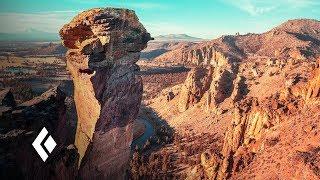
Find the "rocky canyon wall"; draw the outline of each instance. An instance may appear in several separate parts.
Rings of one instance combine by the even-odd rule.
[[[182,85],[179,97],[179,101],[178,108],[180,112],[186,111],[190,107],[195,104],[201,101],[204,102],[206,109],[212,111],[216,111],[219,104],[229,97],[233,95],[235,100],[238,99],[239,94],[238,89],[235,89],[237,82],[239,78],[236,78],[237,71],[238,67],[235,63],[231,63],[228,58],[222,57],[219,56],[211,62],[212,64],[208,64],[202,65],[192,68],[187,77],[183,85]]]
[[[220,66],[224,65],[228,63],[228,59],[225,54],[218,50],[215,46],[209,45],[201,47],[199,47],[193,48],[195,49],[186,50],[182,52],[182,62],[190,63],[192,64],[199,65],[203,64],[204,65],[208,65],[210,64],[214,66]]]
[[[301,96],[306,102],[310,103],[315,104],[319,103],[320,91],[320,58],[318,58],[317,66],[313,73],[312,74],[312,79],[311,77],[307,84],[299,84],[290,88],[291,93],[296,96]]]
[[[135,74],[140,69],[135,63],[139,58],[141,50],[145,48],[147,43],[151,38],[133,11],[125,9],[108,8],[87,10],[79,14],[69,23],[63,26],[60,33],[64,45],[69,49],[67,53],[67,68],[71,73],[74,84],[74,96],[78,117],[77,130],[75,140],[75,144],[80,155],[79,166],[80,164],[79,176],[84,179],[123,179],[129,158],[130,154],[130,146],[132,139],[132,124],[137,115],[141,100],[143,88],[141,78]]]
[[[263,152],[266,146],[270,146],[278,141],[275,129],[304,107],[314,107],[318,105],[320,99],[319,88],[320,84],[319,79],[319,59],[318,63],[307,82],[301,82],[286,88],[286,89],[267,98],[259,101],[257,98],[249,97],[244,98],[235,104],[232,121],[227,130],[224,137],[224,143],[220,154],[205,152],[201,155],[201,164],[207,177],[211,179],[227,179],[239,172],[254,160],[255,154]]]

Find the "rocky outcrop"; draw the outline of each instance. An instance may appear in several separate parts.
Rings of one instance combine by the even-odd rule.
[[[217,112],[218,105],[233,94],[234,98],[235,99],[239,98],[240,94],[243,90],[238,88],[243,88],[243,80],[239,79],[234,82],[238,69],[238,65],[237,63],[239,59],[244,57],[244,54],[238,49],[234,43],[234,38],[230,36],[225,36],[214,41],[201,44],[197,44],[183,51],[183,60],[197,66],[194,70],[190,71],[180,92],[179,111],[182,112],[188,109],[193,104],[200,102],[200,100],[204,101],[207,110]],[[239,82],[242,86],[238,87]],[[235,86],[238,89],[234,89]]]
[[[79,151],[80,157],[80,168],[79,173],[81,178],[86,179],[120,179],[124,178],[126,168],[129,161],[130,151],[130,146],[132,139],[132,125],[137,115],[142,95],[142,79],[135,74],[140,68],[134,63],[139,59],[140,51],[145,48],[147,43],[151,38],[133,11],[125,9],[107,8],[100,9],[93,9],[83,12],[78,15],[69,23],[63,26],[60,33],[64,45],[69,49],[67,53],[67,67],[73,77],[74,87],[74,96],[78,117],[77,131],[75,139],[75,144]]]
[[[182,53],[182,61],[186,63],[189,63],[197,65],[205,65],[220,66],[225,65],[227,64],[229,60],[224,53],[219,52],[214,46],[207,45],[207,46],[202,47],[184,51]]]
[[[66,130],[66,117],[65,119],[66,108],[64,104],[65,94],[61,91],[59,87],[54,88],[50,89],[41,95],[23,103],[18,105],[7,111],[2,114],[0,124],[1,128],[3,128],[2,132],[5,133],[15,129],[26,129],[26,125],[30,130],[41,130],[44,126],[48,128],[53,130],[60,139],[59,143],[63,144],[65,142]]]
[[[247,97],[237,102],[233,114],[233,119],[225,134],[224,143],[222,147],[221,156],[211,154],[207,155],[203,154],[204,157],[211,157],[213,158],[208,158],[202,166],[205,172],[210,171],[207,175],[210,178],[225,179],[240,171],[250,163],[253,159],[255,154],[263,151],[265,146],[267,137],[272,133],[272,127],[279,125],[284,118],[297,111],[297,108],[301,106],[301,100],[290,97],[286,99],[279,99],[279,95],[275,95],[260,102],[255,98]],[[206,165],[210,163],[210,166]],[[212,166],[214,170],[211,169]]]
[[[220,156],[213,152],[207,151],[203,153],[202,153],[200,157],[201,161],[201,165],[207,178],[210,179],[216,179],[218,174],[218,170],[221,162],[220,163],[221,159]]]
[[[246,95],[248,90],[247,89],[246,85],[244,81],[245,81],[245,78],[243,76],[239,75],[238,75],[234,81],[233,84],[233,89],[232,93],[230,97],[233,102],[234,103],[235,103],[242,99],[243,96]]]
[[[226,65],[236,60],[241,59],[245,57],[244,53],[236,46],[235,42],[235,38],[232,36],[223,36],[223,37],[210,41],[182,46],[177,47],[168,52],[165,53],[155,58],[155,61],[164,62],[172,62],[179,63],[187,65],[200,65],[204,66],[209,65],[216,67]]]
[[[308,81],[299,81],[300,78],[296,76],[288,80],[285,87],[282,91],[267,98],[259,101],[255,98],[248,97],[238,102],[235,107],[232,121],[225,134],[224,142],[220,158],[213,160],[210,167],[218,167],[210,177],[221,179],[226,179],[238,173],[245,167],[249,165],[254,159],[256,153],[263,153],[265,148],[272,146],[279,141],[276,128],[284,125],[280,125],[289,118],[296,115],[300,118],[299,114],[306,112],[299,112],[303,107],[316,108],[319,102],[319,61]],[[299,119],[299,123],[303,124],[304,119]],[[204,165],[203,166],[204,171],[209,168]]]
[[[182,112],[186,110],[191,106],[196,103],[200,101],[205,92],[209,89],[211,81],[212,81],[212,68],[210,67],[206,68],[198,67],[193,69],[189,72],[187,77],[184,83],[181,88],[179,99],[179,103],[178,107],[180,112]]]
[[[16,102],[10,88],[7,88],[1,91],[0,92],[0,115],[1,117],[5,114],[9,112],[9,114],[16,105]]]
[[[14,97],[12,93],[10,88],[7,88],[1,91],[0,92],[0,106],[13,107],[17,106],[16,105],[16,101],[15,103]]]
[[[232,92],[233,92],[233,81],[235,77],[233,72],[229,67],[221,66],[223,67],[216,68],[214,72],[212,80],[208,94],[208,108],[213,108],[217,107],[217,105],[224,101],[227,97],[230,97]]]
[[[64,104],[65,96],[63,92],[57,87],[56,87],[49,90],[40,96],[14,107],[0,115],[0,162],[1,166],[0,171],[0,178],[5,179],[74,179],[77,174],[77,167],[78,157],[77,150],[71,146],[68,147],[67,137],[69,136],[67,123],[65,118],[66,108]],[[57,145],[48,158],[45,163],[43,161],[31,145],[43,127],[45,127],[57,144]]]
[[[310,79],[307,83],[297,84],[296,86],[290,87],[290,90],[293,95],[297,97],[301,96],[307,103],[319,103],[320,101],[320,58],[318,58],[317,66],[314,71],[311,78]]]
[[[181,113],[186,110],[193,105],[201,101],[205,101],[205,106],[207,110],[216,110],[217,106],[221,103],[227,98],[231,96],[232,92],[234,91],[234,87],[233,82],[235,78],[234,72],[235,67],[230,64],[219,66],[214,67],[210,65],[202,67],[197,67],[191,70],[188,75],[183,85],[182,85],[179,97],[179,101],[178,108]],[[239,91],[237,88],[235,91]]]
[[[166,110],[162,110],[161,101],[155,102],[155,106],[163,119],[168,119],[168,123],[177,129],[186,127],[198,132],[204,131],[208,128],[212,128],[211,132],[223,136],[223,143],[218,142],[212,146],[219,148],[218,152],[211,152],[206,149],[201,150],[201,161],[186,170],[187,179],[203,179],[203,172],[208,179],[269,179],[282,179],[293,177],[307,177],[308,170],[314,172],[312,177],[319,176],[319,169],[316,163],[310,164],[310,162],[318,162],[314,156],[314,150],[319,148],[318,132],[320,87],[319,74],[319,65],[315,65],[315,58],[319,56],[319,31],[320,23],[316,20],[293,20],[285,23],[280,26],[262,34],[251,34],[231,36],[226,36],[207,42],[203,42],[186,47],[181,47],[165,53],[160,57],[167,57],[167,60],[185,64],[193,68],[183,84],[178,98],[174,98]],[[296,153],[301,154],[309,160],[295,160]],[[179,113],[175,112],[171,113],[171,107],[178,107]],[[229,124],[227,130],[222,130],[224,124]],[[203,112],[204,103],[209,112]],[[209,150],[217,150],[211,146]],[[186,137],[191,136],[186,132]],[[301,165],[302,161],[307,165]],[[196,146],[192,149],[197,151]]]
[[[253,152],[257,153],[260,149],[260,145],[249,147],[253,149],[248,150],[242,150],[248,148],[249,144],[256,143],[260,143],[259,141],[261,137],[266,131],[277,122],[273,122],[274,119],[269,112],[264,109],[260,107],[257,100],[252,98],[243,100],[239,103],[234,112],[234,116],[231,124],[227,130],[225,136],[222,152],[223,159],[219,171],[219,178],[222,179],[228,177],[230,173],[235,171],[239,169],[240,163],[248,163],[247,161],[237,162],[236,159],[243,158],[247,152]]]

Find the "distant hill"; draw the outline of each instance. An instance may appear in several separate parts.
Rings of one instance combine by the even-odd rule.
[[[287,21],[276,27],[264,33],[258,34],[253,34],[251,33],[243,35],[226,35],[219,38],[194,44],[190,46],[181,46],[166,52],[155,58],[156,61],[165,62],[171,61],[180,63],[205,62],[208,60],[215,60],[214,52],[218,52],[231,59],[235,59],[242,60],[248,58],[252,54],[263,56],[273,57],[285,59],[294,58],[314,57],[319,55],[320,51],[320,21],[309,19],[295,19]]]
[[[67,48],[65,47],[60,43],[48,43],[50,44],[45,44],[40,47],[34,49],[29,52],[32,55],[63,55],[67,52]]]
[[[53,33],[41,31],[34,29],[29,29],[27,30],[22,32],[16,33],[0,33],[0,41],[55,41],[60,40],[58,33]]]
[[[196,43],[197,42],[185,41],[150,41],[149,43],[148,41],[148,46],[143,50],[141,52],[140,58],[142,59],[146,59],[151,60],[165,53],[174,49],[179,49],[181,48],[190,46]]]
[[[154,41],[173,41],[178,42],[185,41],[189,42],[198,41],[203,41],[204,39],[199,38],[190,36],[186,34],[169,34],[167,35],[162,35],[156,36],[154,37]]]

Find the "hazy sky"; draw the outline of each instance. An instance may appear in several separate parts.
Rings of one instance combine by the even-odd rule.
[[[32,29],[49,32],[58,32],[62,25],[70,21],[73,16],[82,11],[94,7],[105,7],[109,6],[116,7],[123,7],[135,10],[139,18],[149,32],[154,36],[161,34],[180,33],[185,33],[193,36],[211,39],[224,34],[229,34],[255,32],[257,33],[266,31],[288,19],[299,18],[310,18],[320,20],[320,0],[1,0],[0,5],[0,32],[10,33],[15,32],[22,32]]]

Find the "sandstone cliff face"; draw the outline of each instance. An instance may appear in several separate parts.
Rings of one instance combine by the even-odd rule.
[[[320,91],[320,58],[318,58],[318,61],[317,66],[313,73],[313,77],[309,80],[307,84],[297,85],[291,88],[291,91],[294,96],[301,96],[307,103],[311,103],[315,104],[319,103]]]
[[[275,125],[277,121],[273,122],[275,118],[272,117],[273,114],[263,108],[259,107],[258,103],[256,99],[245,99],[238,104],[234,111],[233,116],[234,116],[230,126],[226,132],[223,146],[222,153],[223,159],[219,170],[218,177],[222,179],[229,176],[231,172],[239,170],[239,166],[247,164],[250,158],[247,153],[258,152],[261,145],[259,141],[261,137],[270,127]],[[249,146],[250,143],[257,143],[257,146]],[[247,151],[248,147],[251,149]]]
[[[141,50],[145,48],[150,36],[142,25],[133,11],[125,9],[105,8],[103,9],[93,9],[81,13],[74,18],[70,23],[65,25],[60,31],[63,43],[69,49],[67,53],[67,68],[72,74],[74,85],[74,95],[78,118],[77,131],[75,140],[75,144],[79,150],[80,158],[80,177],[87,179],[99,179],[112,178],[119,179],[124,177],[125,171],[129,157],[132,138],[132,124],[138,112],[142,94],[142,80],[134,73],[140,69],[135,63],[138,60]]]
[[[219,103],[223,102],[226,98],[231,96],[232,91],[234,91],[233,85],[233,81],[235,77],[234,73],[231,67],[226,66],[222,66],[215,69],[210,87],[210,90],[208,91],[207,104],[208,108],[215,108]]]
[[[207,65],[220,66],[224,65],[228,63],[228,59],[227,58],[224,54],[220,52],[213,46],[208,45],[203,47],[192,49],[189,51],[183,51],[182,54],[182,61],[188,63],[188,62],[196,65],[200,65],[202,64]]]
[[[175,61],[173,62],[189,65],[202,65],[221,66],[226,65],[235,60],[243,58],[246,56],[242,52],[236,45],[233,39],[229,36],[225,36],[215,40],[201,43],[177,47],[168,52],[165,53],[155,58],[155,61],[166,62]]]
[[[219,104],[223,102],[227,98],[231,96],[233,91],[236,91],[233,96],[240,96],[238,90],[239,89],[234,89],[234,84],[235,76],[235,68],[233,64],[228,63],[220,65],[219,64],[196,67],[190,71],[181,89],[179,97],[179,103],[178,108],[181,113],[186,110],[193,105],[201,101],[205,102],[205,107],[207,110],[211,110],[215,111]]]
[[[205,152],[202,154],[201,162],[202,167],[208,178],[215,179],[225,179],[230,177],[241,171],[245,167],[251,163],[256,153],[260,153],[264,151],[265,146],[276,141],[278,135],[274,135],[275,131],[273,127],[277,127],[300,109],[306,105],[313,107],[312,105],[319,103],[319,67],[318,64],[313,73],[313,75],[307,82],[289,86],[288,89],[276,94],[261,101],[256,98],[248,97],[245,98],[236,103],[233,113],[233,118],[225,134],[223,147],[221,152],[221,156]]]
[[[179,100],[179,105],[178,107],[180,112],[182,112],[186,110],[191,106],[194,104],[199,102],[204,94],[209,88],[212,80],[212,68],[210,67],[206,68],[198,67],[193,69],[189,72],[187,77],[182,87],[181,88]]]
[[[240,171],[250,163],[253,159],[255,154],[263,151],[266,141],[266,137],[273,133],[272,127],[279,125],[279,124],[285,116],[296,111],[296,107],[298,102],[294,100],[280,101],[277,97],[273,97],[262,102],[260,102],[255,98],[246,97],[248,98],[243,99],[237,103],[233,112],[233,118],[225,134],[223,148],[222,146],[221,156],[213,154],[206,155],[212,157],[205,160],[201,158],[202,166],[208,178],[215,179],[226,179]],[[201,156],[205,156],[205,151]],[[210,170],[213,166],[215,170]],[[212,164],[209,166],[206,164]]]

